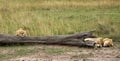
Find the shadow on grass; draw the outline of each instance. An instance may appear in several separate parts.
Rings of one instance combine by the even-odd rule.
[[[74,45],[62,44],[47,44],[41,43],[43,44],[39,43],[1,43],[0,46],[3,47],[11,47],[24,46],[29,46],[42,45],[50,46],[50,45],[54,46],[58,45],[56,46],[66,46],[73,47],[86,48],[88,49],[89,47],[91,49],[92,48],[93,50],[94,46],[89,46],[82,44],[84,45]]]

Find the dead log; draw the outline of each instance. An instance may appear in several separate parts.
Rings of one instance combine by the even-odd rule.
[[[33,43],[48,44],[53,44],[68,45],[84,46],[82,45],[90,46],[94,46],[95,42],[85,42],[84,39],[90,37],[95,37],[97,36],[93,36],[93,32],[95,31],[91,31],[87,32],[79,33],[75,34],[67,35],[51,36],[27,36],[23,37],[11,35],[4,34],[0,34],[0,44],[5,43],[9,44],[14,43]]]

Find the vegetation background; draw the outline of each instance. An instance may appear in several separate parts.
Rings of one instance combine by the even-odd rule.
[[[113,38],[114,41],[119,41],[120,43],[120,4],[120,0],[0,0],[0,33],[6,34],[10,34],[15,35],[16,30],[22,27],[22,28],[26,29],[27,32],[29,36],[45,36],[60,35],[71,34],[79,32],[89,31],[92,30],[96,30],[95,35],[99,36],[100,37],[108,37]],[[6,51],[7,49],[8,53],[3,54],[0,54],[0,58],[5,58],[9,57],[13,55],[14,56],[24,54],[35,51],[35,52],[39,50],[39,47],[38,50],[23,49],[28,47],[19,47],[13,46],[15,47],[1,47],[0,50],[2,51]],[[59,49],[55,50],[55,52],[64,51],[60,49]],[[13,48],[16,49],[14,52],[8,52],[11,51]],[[54,49],[50,49],[51,52],[52,50],[52,53]],[[46,51],[50,51],[48,50],[46,50]]]
[[[26,29],[30,37],[31,36],[43,36],[54,35],[71,34],[73,33],[86,31],[93,30],[93,29],[97,30],[96,34],[99,36],[106,37],[118,38],[120,34],[120,26],[119,28],[120,20],[120,0],[0,0],[0,29],[1,27],[0,33],[12,34],[14,35],[16,30],[20,28],[21,27]]]

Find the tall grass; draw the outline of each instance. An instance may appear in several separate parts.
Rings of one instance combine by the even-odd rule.
[[[12,34],[14,35],[16,30],[21,27],[25,28],[27,31],[29,36],[41,36],[54,35],[69,34],[84,31],[88,31],[94,29],[98,30],[96,34],[99,36],[115,37],[119,37],[120,31],[119,22],[120,24],[120,1],[118,0],[0,0],[0,29],[1,27],[0,33]]]

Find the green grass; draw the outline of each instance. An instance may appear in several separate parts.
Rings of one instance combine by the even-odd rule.
[[[38,49],[31,49],[33,48],[29,49],[27,47],[29,46],[17,46],[13,45],[15,46],[1,46],[0,49],[1,51],[0,55],[0,59],[6,59],[18,56],[22,56],[29,55],[30,54],[38,51]]]
[[[1,4],[0,13],[0,29],[1,27],[0,33],[12,34],[14,35],[16,30],[20,28],[21,27],[26,28],[28,35],[33,36],[41,36],[54,35],[69,34],[79,32],[88,31],[93,29],[97,29],[98,33],[97,35],[99,36],[110,37],[114,38],[115,37],[119,37],[120,31],[117,30],[120,30],[119,26],[120,20],[119,22],[120,16],[120,5],[119,0],[99,0],[101,1],[93,0],[88,0],[90,1],[82,0],[44,0],[8,0],[10,1],[4,0],[0,0],[0,6]],[[101,30],[100,28],[102,27],[106,29],[105,30]],[[113,32],[109,29],[113,28],[114,30],[114,32]],[[110,33],[105,33],[107,31]]]
[[[0,59],[6,59],[18,56],[23,56],[28,55],[35,52],[34,50],[26,49],[22,49],[18,50],[12,53],[11,52],[4,54],[0,54]]]
[[[79,0],[0,0],[0,33],[6,34],[10,34],[15,35],[16,30],[22,27],[23,28],[25,28],[29,36],[45,36],[71,34],[78,32],[90,31],[91,30],[95,29],[98,31],[94,34],[100,37],[108,37],[113,38],[114,41],[116,41],[120,42],[120,25],[120,0]],[[37,52],[41,50],[49,54],[60,54],[65,52],[68,51],[68,50],[60,48],[50,48],[40,49],[42,48],[29,49],[28,50],[26,46],[10,46],[6,47],[0,47],[0,51],[8,51],[6,52],[0,53],[0,59],[4,59],[18,56],[22,56],[27,55],[32,53]],[[87,54],[90,55],[94,55],[91,53]],[[85,55],[80,55],[83,56]],[[8,52],[9,51],[11,52]]]
[[[72,50],[68,48],[68,49],[64,47],[65,48],[53,47],[48,47],[45,45],[31,45],[33,46],[27,45],[22,45],[24,46],[18,45],[17,46],[15,45],[11,46],[0,46],[0,60],[2,60],[16,57],[24,56],[28,56],[29,55],[39,53],[37,54],[41,53],[45,53],[46,55],[49,54],[47,55],[51,54],[55,54],[58,55],[64,53],[65,52],[72,51]]]

